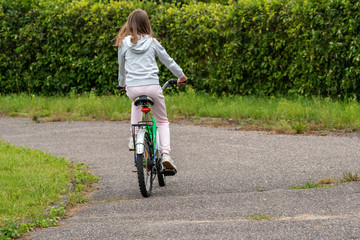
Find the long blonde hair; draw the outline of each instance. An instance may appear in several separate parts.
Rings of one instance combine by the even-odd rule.
[[[138,41],[138,36],[141,36],[148,35],[153,38],[153,32],[150,23],[149,18],[146,12],[140,9],[135,9],[129,16],[127,21],[121,28],[115,39],[115,44],[114,46],[120,47],[122,44],[123,40],[126,36],[131,35],[131,42],[135,45]]]

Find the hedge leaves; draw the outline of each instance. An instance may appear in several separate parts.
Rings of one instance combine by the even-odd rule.
[[[25,92],[49,95],[89,91],[93,89],[100,94],[112,91],[117,82],[117,50],[113,45],[113,40],[121,26],[134,9],[141,8],[147,11],[157,38],[184,70],[196,90],[220,94],[245,94],[268,95],[284,94],[297,95],[316,95],[346,98],[360,98],[360,2],[353,0],[271,0],[243,0],[227,5],[211,3],[186,4],[180,5],[145,1],[45,0],[0,0],[0,93]],[[160,77],[163,82],[173,76],[165,67],[160,66]]]

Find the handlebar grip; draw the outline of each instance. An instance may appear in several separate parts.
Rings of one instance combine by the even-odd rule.
[[[169,82],[170,85],[176,85],[177,83],[177,79],[170,79]]]
[[[169,85],[177,85],[177,83],[178,79],[170,79],[169,81]],[[188,82],[186,81],[180,83],[185,84]]]
[[[119,93],[123,94],[123,93],[127,91],[122,87],[120,86],[116,86],[115,89],[117,89]]]

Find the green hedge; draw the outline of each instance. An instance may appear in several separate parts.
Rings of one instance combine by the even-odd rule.
[[[156,36],[174,59],[178,62],[190,79],[192,85],[199,91],[205,91],[213,93],[271,95],[279,94],[302,95],[313,95],[360,98],[360,3],[356,0],[271,0],[240,0],[229,5],[199,3],[190,5],[160,4],[149,1],[125,1],[105,3],[93,0],[32,0],[0,0],[0,38],[0,93],[25,92],[50,95],[67,93],[71,91],[83,92],[94,89],[100,94],[112,91],[117,82],[117,49],[112,46],[112,40],[130,12],[139,7],[148,12]],[[173,75],[162,65],[160,76],[163,81]]]

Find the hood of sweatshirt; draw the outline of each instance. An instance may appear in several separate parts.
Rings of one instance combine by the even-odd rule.
[[[130,50],[134,52],[134,53],[138,53],[138,54],[146,52],[148,50],[152,43],[152,41],[151,37],[147,36],[140,37],[137,43],[138,44],[134,44],[130,41],[131,37],[129,36],[128,35],[125,39]]]

